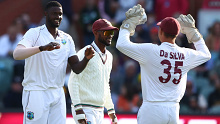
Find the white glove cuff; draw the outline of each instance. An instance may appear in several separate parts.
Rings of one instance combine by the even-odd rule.
[[[85,114],[76,114],[76,120],[85,119]]]
[[[203,36],[199,33],[198,29],[194,28],[192,29],[191,29],[188,31],[187,31],[186,35],[189,43],[195,42],[199,41],[202,37]]]

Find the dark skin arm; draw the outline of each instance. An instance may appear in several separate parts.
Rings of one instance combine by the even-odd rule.
[[[70,66],[74,73],[78,74],[82,72],[85,68],[88,62],[94,55],[94,49],[93,51],[92,47],[88,48],[85,50],[85,56],[82,61],[79,61],[79,59],[77,55],[72,56],[68,58],[68,62]]]
[[[40,51],[51,51],[55,49],[59,49],[60,48],[60,44],[56,42],[50,42],[50,43],[44,46],[41,46],[39,47]]]
[[[78,74],[84,70],[88,62],[94,55],[94,49],[93,51],[92,47],[88,48],[85,51],[85,56],[83,60],[81,61],[80,62],[77,55],[72,56],[68,58],[68,62],[70,66],[74,73],[75,72],[77,74]],[[40,49],[42,51],[51,51],[55,49],[59,49],[60,48],[60,44],[56,42],[50,42],[50,43],[44,46],[40,46],[39,50]]]
[[[113,121],[116,117],[115,113],[110,113],[112,114],[109,114],[110,119],[111,117],[112,123],[112,124],[116,124],[118,123]]]

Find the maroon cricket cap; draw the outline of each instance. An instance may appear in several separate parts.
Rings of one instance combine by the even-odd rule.
[[[175,18],[171,17],[167,17],[165,18],[160,22],[157,23],[158,27],[159,25],[162,30],[163,31],[171,35],[177,35],[180,31],[181,26],[180,25],[179,23]]]
[[[113,26],[112,25],[108,20],[104,19],[100,19],[96,20],[93,24],[92,29],[93,33],[94,31],[103,30],[118,30],[118,28]]]

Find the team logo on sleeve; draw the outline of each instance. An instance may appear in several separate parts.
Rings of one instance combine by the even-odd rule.
[[[61,39],[63,40],[61,41],[64,46],[66,44],[66,40],[65,39]]]
[[[87,121],[87,124],[91,124],[91,122],[89,121]]]
[[[27,114],[27,118],[30,120],[34,119],[34,113],[30,111],[28,111]]]

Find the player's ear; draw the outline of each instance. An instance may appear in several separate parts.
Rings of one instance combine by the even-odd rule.
[[[161,28],[159,30],[160,35],[164,35],[162,34],[164,33]]]
[[[160,36],[161,34],[161,28],[159,26],[158,33]]]
[[[98,31],[93,31],[94,35],[97,35],[98,33]]]

